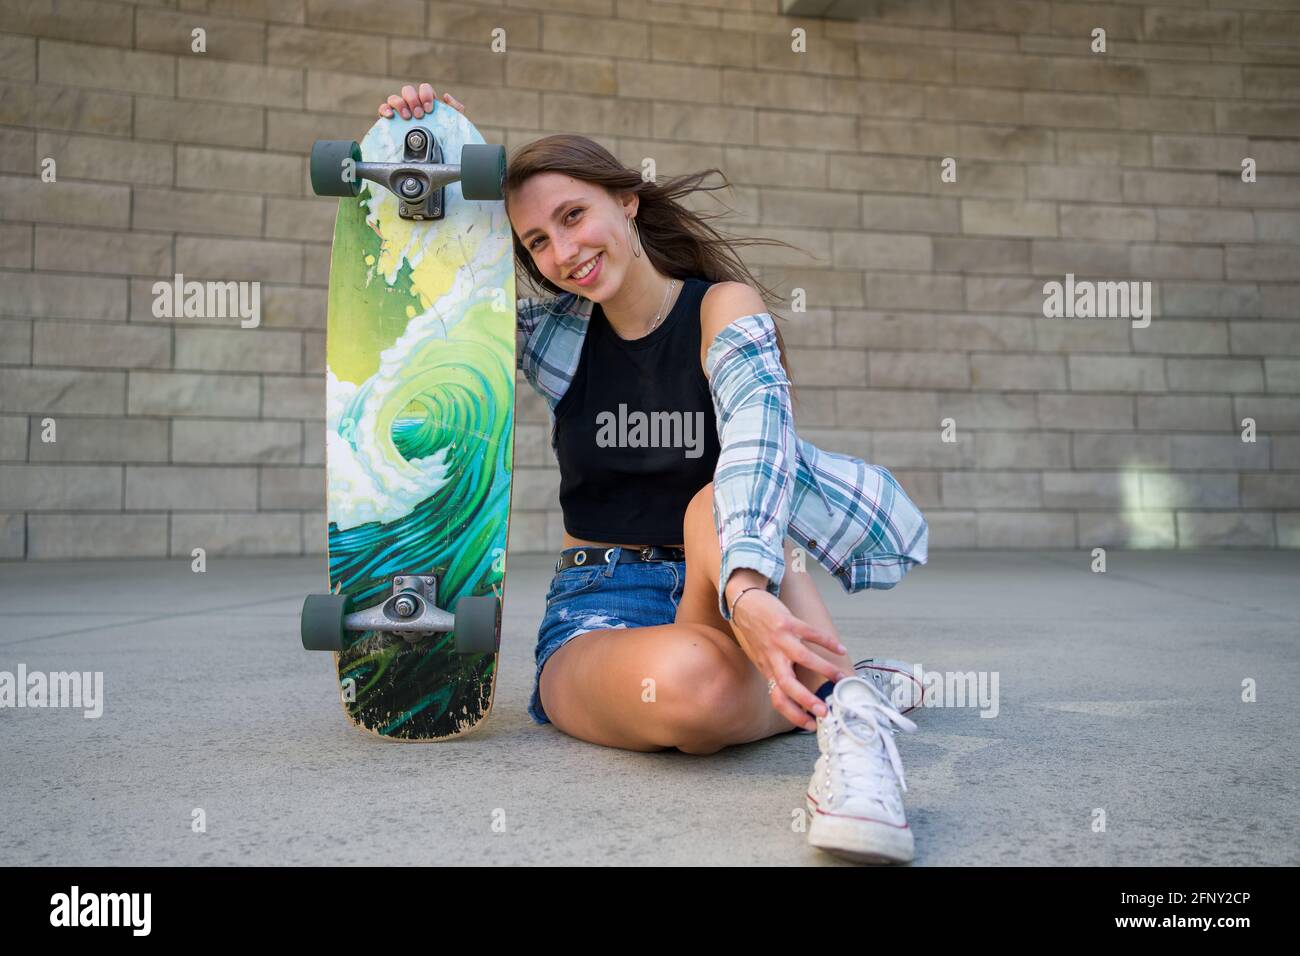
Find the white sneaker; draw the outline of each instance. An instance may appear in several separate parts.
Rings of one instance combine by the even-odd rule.
[[[924,691],[922,683],[915,677],[915,668],[911,663],[895,660],[869,658],[855,663],[854,668],[856,674],[872,681],[901,714],[906,714],[923,704]]]
[[[887,698],[901,714],[906,714],[923,704],[923,685],[916,679],[914,666],[904,661],[875,658],[860,660],[854,664],[855,674],[871,681]],[[815,732],[796,727],[791,733],[810,735]]]
[[[818,720],[818,741],[821,753],[815,765],[805,801],[812,818],[808,833],[809,844],[860,862],[910,862],[914,856],[914,839],[904,812],[901,793],[907,791],[902,766],[894,740],[895,727],[908,733],[917,729],[915,723],[902,716],[878,688],[867,679],[857,676],[840,680],[826,702],[828,714]]]

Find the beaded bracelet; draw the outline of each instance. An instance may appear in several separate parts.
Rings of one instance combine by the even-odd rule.
[[[747,591],[757,589],[766,589],[762,586],[751,586],[744,588],[733,602],[731,608],[731,616],[734,618],[735,609],[739,601]]]

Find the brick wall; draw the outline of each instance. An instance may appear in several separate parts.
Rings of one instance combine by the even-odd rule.
[[[425,78],[462,99],[487,140],[513,148],[548,132],[579,131],[602,141],[631,166],[652,155],[662,176],[718,165],[736,185],[730,231],[785,239],[812,254],[755,246],[744,253],[765,283],[806,292],[808,309],[782,325],[802,400],[796,410],[800,435],[891,468],[928,516],[933,547],[1300,546],[1300,0],[1170,0],[1100,4],[1006,0],[878,0],[858,23],[780,16],[781,0],[512,0],[508,4],[373,0],[0,0],[0,557],[39,559],[91,556],[318,553],[323,549],[323,373],[325,296],[334,201],[311,196],[305,157],[314,138],[360,138],[384,93]],[[554,549],[561,533],[545,405],[520,379],[514,548]],[[262,327],[152,316],[150,286],[171,275],[262,281]],[[1044,318],[1043,284],[1066,276],[1152,282],[1155,315],[1146,329],[1122,319]],[[57,183],[39,182],[43,158],[57,159]],[[189,52],[194,27],[207,30],[207,53]],[[1107,30],[1107,53],[1089,52],[1094,27]],[[489,49],[493,29],[505,28],[509,53]],[[1242,158],[1257,161],[1257,182],[1241,181]],[[791,52],[793,28],[806,30],[807,53]],[[956,160],[956,182],[941,179],[943,158]],[[1245,418],[1256,421],[1257,441],[1241,440]],[[58,442],[40,440],[52,418]]]

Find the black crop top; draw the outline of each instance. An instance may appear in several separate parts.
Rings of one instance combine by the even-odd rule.
[[[690,499],[713,478],[720,448],[710,386],[700,363],[700,304],[712,281],[687,277],[670,313],[646,336],[630,341],[619,338],[608,322],[599,303],[594,304],[577,369],[565,394],[556,406],[556,451],[561,474],[559,497],[566,531],[577,538],[610,543],[684,545],[684,514]]]

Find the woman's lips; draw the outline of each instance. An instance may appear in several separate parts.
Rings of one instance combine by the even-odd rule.
[[[601,273],[603,268],[603,253],[599,253],[595,258],[595,263],[590,272],[580,279],[575,277],[571,280],[581,286],[587,286],[593,283]]]

